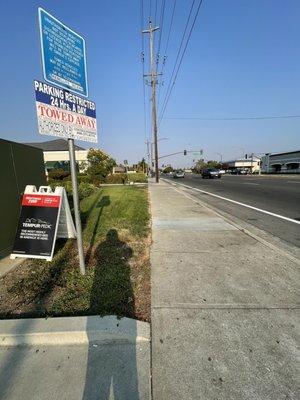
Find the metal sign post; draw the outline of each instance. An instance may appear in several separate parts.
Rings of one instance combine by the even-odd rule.
[[[75,157],[74,143],[74,139],[68,139],[69,152],[70,162],[71,177],[72,181],[73,197],[74,207],[75,221],[77,237],[77,242],[79,257],[80,270],[82,274],[85,274],[85,265],[83,244],[80,213],[79,204],[78,190],[77,173]]]
[[[60,88],[41,82],[35,81],[36,106],[39,130],[40,135],[49,135],[63,137],[68,139],[71,177],[72,181],[76,234],[78,247],[80,270],[85,275],[85,265],[78,193],[77,171],[74,144],[74,139],[82,140],[90,142],[97,142],[96,106],[94,102],[77,95],[80,94],[87,97],[88,93],[85,46],[84,38],[43,9],[38,8],[42,59],[44,76],[45,80],[56,85]]]

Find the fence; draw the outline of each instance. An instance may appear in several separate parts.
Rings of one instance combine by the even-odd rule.
[[[0,259],[9,254],[13,244],[18,219],[20,210],[20,199],[26,185],[30,184],[38,186],[46,184],[43,154],[42,150],[18,143],[0,139]]]

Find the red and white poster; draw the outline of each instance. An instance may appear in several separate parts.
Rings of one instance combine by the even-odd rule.
[[[41,187],[38,192],[34,186],[27,186],[22,199],[21,210],[12,253],[11,258],[21,257],[30,258],[42,258],[51,261],[53,257],[56,237],[71,238],[76,238],[76,233],[64,187],[57,187],[54,192],[48,187]]]
[[[23,194],[22,205],[16,236],[12,253],[14,255],[18,255],[35,256],[43,258],[52,258],[54,249],[55,235],[57,228],[61,200],[61,196],[56,196],[44,194]]]

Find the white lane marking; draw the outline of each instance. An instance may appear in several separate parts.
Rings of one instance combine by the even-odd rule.
[[[291,181],[287,181],[287,183],[300,184],[300,182]]]
[[[237,201],[221,196],[190,186],[184,184],[178,183],[173,183],[173,185],[178,185],[201,192],[214,197],[245,207],[271,216],[276,217],[280,219],[300,225],[300,221],[290,218],[274,213],[246,204]]]
[[[261,185],[259,183],[245,182],[243,182],[243,184],[248,185]]]

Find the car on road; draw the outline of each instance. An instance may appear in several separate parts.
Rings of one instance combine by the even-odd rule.
[[[184,178],[185,176],[185,175],[184,171],[178,170],[179,171],[174,171],[173,176],[173,178]]]
[[[206,178],[212,179],[215,178],[221,178],[222,175],[221,174],[219,170],[211,168],[207,168],[202,171],[202,175],[201,173],[203,179]]]

